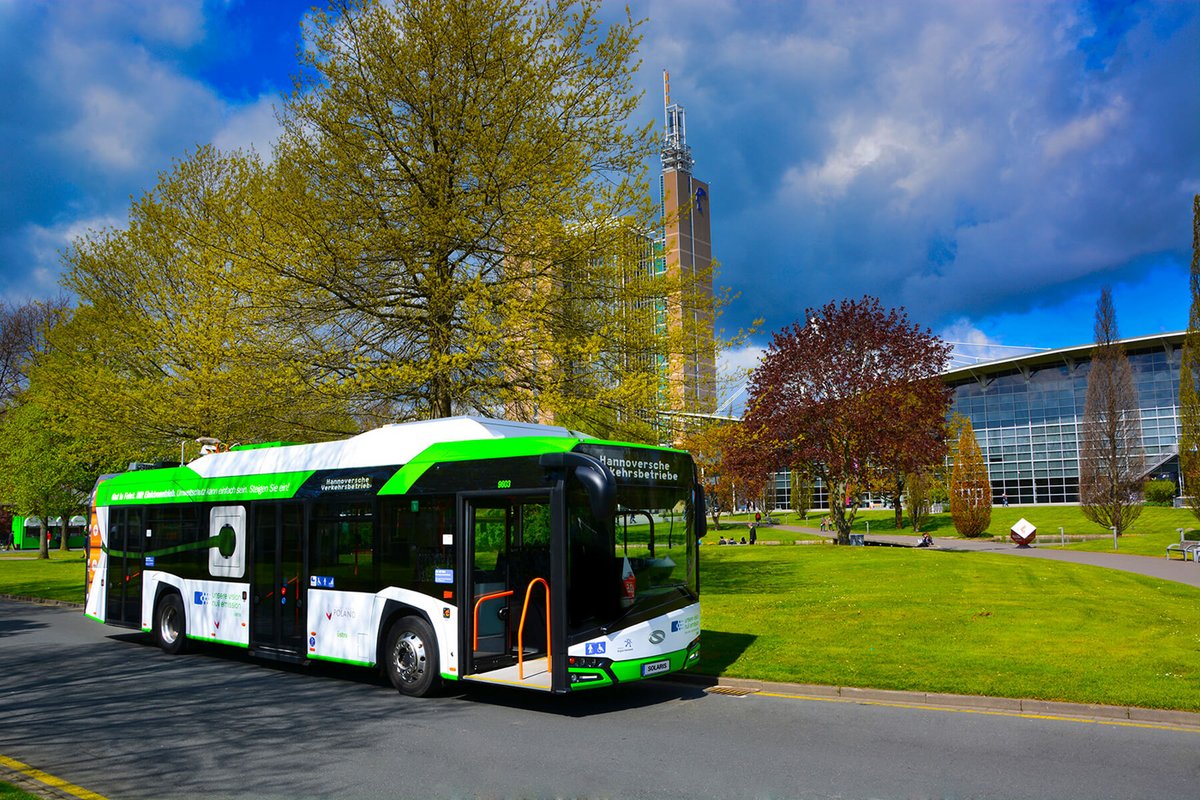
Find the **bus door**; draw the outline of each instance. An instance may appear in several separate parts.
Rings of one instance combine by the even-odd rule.
[[[552,492],[530,492],[461,496],[460,520],[464,526],[460,555],[467,563],[460,571],[466,586],[460,588],[460,595],[466,599],[462,613],[464,676],[495,679],[550,689],[550,675],[547,662],[548,610],[553,603],[551,593],[560,594],[552,575],[552,526],[557,518],[552,515]]]
[[[304,511],[302,502],[264,504],[256,508],[253,520],[250,646],[260,651],[274,650],[303,655],[306,638],[306,586],[303,579],[304,559]]]
[[[143,556],[145,536],[142,508],[115,508],[110,510],[107,549],[106,593],[105,622],[134,627],[141,627],[143,571]]]

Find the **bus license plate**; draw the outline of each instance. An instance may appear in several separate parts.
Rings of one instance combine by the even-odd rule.
[[[642,677],[669,672],[671,667],[670,659],[644,664],[642,667]]]

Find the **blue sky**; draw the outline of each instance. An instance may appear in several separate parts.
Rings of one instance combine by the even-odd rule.
[[[745,350],[728,353],[729,364],[748,364],[772,331],[833,299],[873,294],[953,342],[1064,347],[1091,341],[1095,301],[1103,284],[1112,285],[1120,330],[1126,337],[1182,329],[1187,325],[1192,196],[1200,186],[1200,2],[1015,2],[1011,0],[873,0],[834,2],[634,0],[632,14],[646,18],[639,85],[645,90],[644,119],[662,119],[662,69],[670,69],[672,100],[685,106],[696,176],[709,182],[715,254],[722,264],[719,282],[740,293],[722,320],[732,330],[762,316],[765,326]],[[157,174],[202,142],[268,151],[276,130],[273,106],[289,85],[307,2],[148,0],[0,0],[0,63],[7,78],[0,90],[0,178],[0,293],[11,303],[58,293],[59,251],[88,228],[123,224],[130,200],[152,186]],[[963,345],[961,356],[1005,353]],[[620,15],[624,4],[612,3],[604,13]]]

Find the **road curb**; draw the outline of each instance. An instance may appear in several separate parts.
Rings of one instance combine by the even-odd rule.
[[[0,600],[6,600],[53,607],[59,607],[79,609],[83,608],[84,604],[71,601],[54,600],[50,599],[31,597],[0,593]]]
[[[677,674],[667,679],[706,687],[722,687],[766,693],[868,704],[888,704],[964,711],[993,712],[1033,717],[1057,717],[1077,719],[1127,722],[1135,724],[1166,725],[1200,731],[1200,713],[1182,711],[1096,704],[1085,704],[1043,700],[961,695],[913,691],[890,690],[810,684],[797,684],[690,674]]]

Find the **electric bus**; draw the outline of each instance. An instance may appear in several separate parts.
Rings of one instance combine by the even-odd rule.
[[[704,532],[703,496],[690,455],[677,449],[598,440],[564,428],[471,417],[388,425],[341,441],[302,445],[280,443],[234,446],[183,464],[131,470],[98,481],[91,516],[85,613],[96,621],[143,630],[167,653],[179,653],[192,639],[229,645],[263,658],[292,661],[320,660],[382,668],[399,692],[420,697],[451,681],[479,681],[564,693],[673,673],[698,663],[700,627],[698,541]]]

